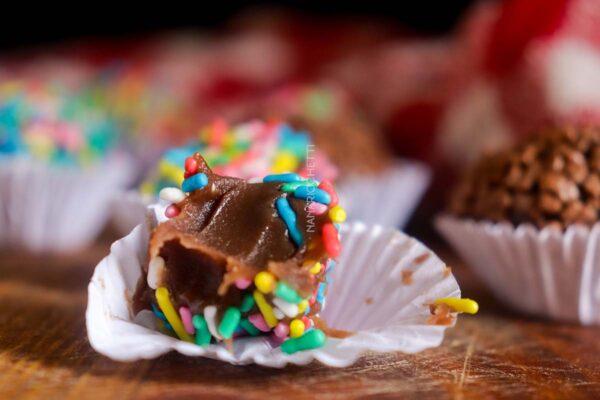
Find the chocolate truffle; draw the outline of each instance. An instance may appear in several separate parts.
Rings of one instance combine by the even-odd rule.
[[[345,215],[330,184],[300,177],[294,173],[269,175],[259,182],[221,176],[211,171],[200,154],[196,153],[185,161],[185,178],[181,189],[171,188],[161,190],[161,198],[173,201],[165,213],[170,219],[158,225],[151,234],[149,245],[149,261],[134,297],[134,310],[152,309],[163,322],[165,330],[175,333],[180,339],[207,345],[212,341],[228,341],[234,337],[267,334],[287,353],[323,346],[326,334],[315,326],[317,316],[324,302],[328,275],[340,250],[337,223],[345,220]]]
[[[523,223],[532,223],[538,227],[553,226],[563,229],[572,224],[592,225],[598,221],[600,206],[600,127],[555,127],[542,130],[512,149],[484,157],[468,174],[453,196],[449,210],[456,216],[497,222],[508,221],[515,225]]]

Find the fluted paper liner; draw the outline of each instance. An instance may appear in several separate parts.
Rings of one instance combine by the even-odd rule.
[[[565,232],[550,228],[539,229],[529,224],[523,224],[515,227],[508,223],[477,222],[443,215],[435,221],[438,229],[448,241],[491,289],[499,299],[524,312],[560,320],[573,321],[585,324],[600,324],[600,222],[590,228],[579,225],[570,226]]]
[[[97,166],[87,169],[50,165],[22,158],[0,160],[0,245],[23,247],[33,251],[66,251],[78,248],[92,241],[104,226],[109,216],[109,208],[111,196],[127,184],[131,174],[127,158],[116,157]]]
[[[401,227],[405,225],[429,185],[431,173],[428,167],[420,163],[411,161],[400,161],[383,171],[374,175],[358,174],[346,177],[336,184],[337,190],[350,221],[360,221],[370,225],[379,225],[393,227]],[[125,193],[119,193],[114,196],[111,219],[116,228],[123,234],[130,232],[134,227],[142,222],[147,207],[157,200],[151,196],[145,196],[136,191],[129,191]]]
[[[329,338],[323,348],[286,355],[278,348],[272,348],[265,337],[236,339],[231,353],[223,344],[214,344],[204,348],[164,335],[154,329],[154,317],[150,311],[142,311],[137,316],[132,315],[129,300],[141,275],[141,265],[145,262],[149,233],[148,224],[139,225],[129,235],[113,244],[110,253],[97,267],[88,288],[88,305],[86,317],[89,340],[95,350],[115,360],[128,361],[153,358],[173,350],[189,356],[202,356],[237,364],[254,363],[271,367],[283,367],[288,363],[303,365],[315,360],[334,367],[348,366],[368,351],[380,352],[397,351],[412,353],[437,346],[442,342],[446,326],[429,325],[427,321],[430,316],[429,305],[439,297],[460,297],[460,290],[456,281],[439,258],[419,242],[391,228],[368,227],[360,222],[343,227],[342,244],[344,248],[338,263],[332,274],[326,305],[321,315],[330,327],[355,332],[352,336],[343,339]],[[412,283],[406,282],[404,271],[410,271]]]

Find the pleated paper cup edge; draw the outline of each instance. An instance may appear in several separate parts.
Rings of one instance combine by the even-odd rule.
[[[105,225],[109,218],[110,192],[118,190],[128,184],[131,177],[132,160],[127,156],[119,154],[89,168],[48,165],[42,162],[19,157],[0,160],[0,164],[4,170],[0,178],[3,191],[11,191],[18,187],[28,186],[24,179],[34,176],[37,182],[59,181],[58,187],[53,187],[54,191],[68,194],[68,198],[78,198],[77,204],[87,204],[90,196],[98,197],[98,192],[90,194],[89,186],[69,184],[74,181],[87,183],[97,189],[102,186],[102,198],[97,207],[80,207],[79,211],[62,205],[60,197],[48,196],[36,197],[36,210],[44,213],[41,217],[24,208],[16,215],[12,215],[10,221],[0,224],[0,245],[18,246],[36,252],[58,252],[73,251],[86,245],[92,241]],[[54,215],[53,219],[57,224],[45,224],[42,232],[36,232],[37,237],[41,235],[43,239],[33,239],[27,229],[33,223],[31,218],[47,221],[50,210],[58,210],[65,216]],[[26,199],[9,197],[6,193],[2,196],[7,202],[2,206],[8,209],[14,209],[14,203],[27,204],[31,202]],[[30,190],[21,190],[25,196],[36,196],[35,187]],[[57,231],[63,233],[67,239],[57,241],[54,236]],[[73,240],[73,244],[64,244]],[[68,222],[64,217],[70,217]]]
[[[486,284],[498,299],[512,307],[526,314],[560,321],[573,322],[585,325],[600,325],[600,302],[592,303],[592,310],[582,311],[581,299],[594,298],[594,292],[600,290],[591,282],[592,287],[586,289],[587,293],[582,293],[585,279],[584,274],[600,277],[600,264],[592,265],[593,271],[582,271],[582,275],[570,274],[562,274],[558,276],[556,272],[569,271],[569,267],[562,258],[552,257],[556,248],[551,246],[551,241],[560,242],[559,248],[565,253],[574,251],[568,239],[576,236],[583,237],[585,242],[583,253],[580,257],[585,264],[591,256],[599,257],[600,249],[600,221],[591,227],[575,224],[563,231],[550,227],[538,228],[532,224],[526,223],[515,226],[508,222],[479,221],[469,218],[461,218],[444,214],[435,218],[436,229],[468,265]],[[499,243],[499,238],[514,241],[532,239],[538,245],[535,249],[560,267],[552,270],[552,282],[564,282],[565,277],[573,280],[567,284],[578,289],[570,292],[568,296],[562,295],[560,301],[572,301],[577,309],[568,315],[548,309],[534,309],[523,301],[523,297],[516,296],[506,297],[507,285],[500,284],[499,280],[492,280],[489,270],[490,266],[486,259],[492,256],[488,253],[478,259],[474,256],[469,257],[461,248],[465,243],[458,244],[463,233],[468,230],[478,232],[475,239],[488,244]],[[541,265],[522,265],[509,271],[500,271],[504,274],[520,273],[520,277],[527,286],[540,285],[544,294],[549,291],[542,279],[532,280],[529,271],[542,269]],[[523,258],[507,254],[504,258],[519,260]],[[469,246],[484,247],[470,241]],[[539,298],[538,302],[548,301]],[[503,265],[502,262],[494,265]]]

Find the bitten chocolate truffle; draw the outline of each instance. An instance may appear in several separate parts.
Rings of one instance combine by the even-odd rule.
[[[134,297],[134,310],[152,309],[167,331],[182,339],[202,346],[243,336],[269,335],[287,353],[319,347],[325,343],[325,333],[314,326],[320,324],[316,319],[324,301],[328,275],[340,251],[337,223],[345,220],[345,214],[330,184],[300,177],[292,172],[267,176],[259,183],[214,174],[197,152],[185,161],[185,178],[181,189],[169,188],[161,190],[161,198],[172,201],[166,212],[169,220],[158,225],[151,234],[149,245],[149,261]]]
[[[553,226],[563,229],[572,224],[592,225],[598,221],[600,206],[600,127],[553,127],[540,131],[512,149],[484,157],[467,175],[452,197],[450,205],[450,212],[457,216],[497,222],[508,221],[515,225],[523,223],[531,223],[539,227]]]

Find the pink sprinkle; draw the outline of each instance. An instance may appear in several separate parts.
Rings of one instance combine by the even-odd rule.
[[[278,347],[285,341],[286,337],[284,338],[278,336],[274,334],[268,336],[268,340],[270,345],[274,348]]]
[[[180,209],[174,204],[172,204],[168,206],[165,211],[165,216],[168,218],[173,218],[179,215],[180,211]]]
[[[180,316],[185,329],[188,334],[192,335],[195,333],[195,329],[192,323],[192,314],[188,307],[181,306],[179,309]]]
[[[257,329],[263,332],[267,332],[271,330],[270,329],[263,317],[262,315],[257,313],[258,314],[253,314],[248,317],[249,322],[253,324]]]
[[[280,338],[287,338],[287,337],[289,333],[289,326],[285,323],[282,322],[278,323],[274,330],[275,335]]]
[[[314,215],[321,215],[327,211],[328,207],[329,206],[316,202],[311,202],[308,207],[309,214],[310,213]]]
[[[240,278],[236,280],[235,281],[235,285],[238,289],[243,290],[249,287],[252,282],[250,279],[244,278]]]
[[[305,326],[305,330],[311,329],[313,325],[313,321],[309,318],[307,316],[303,316],[301,319]]]

